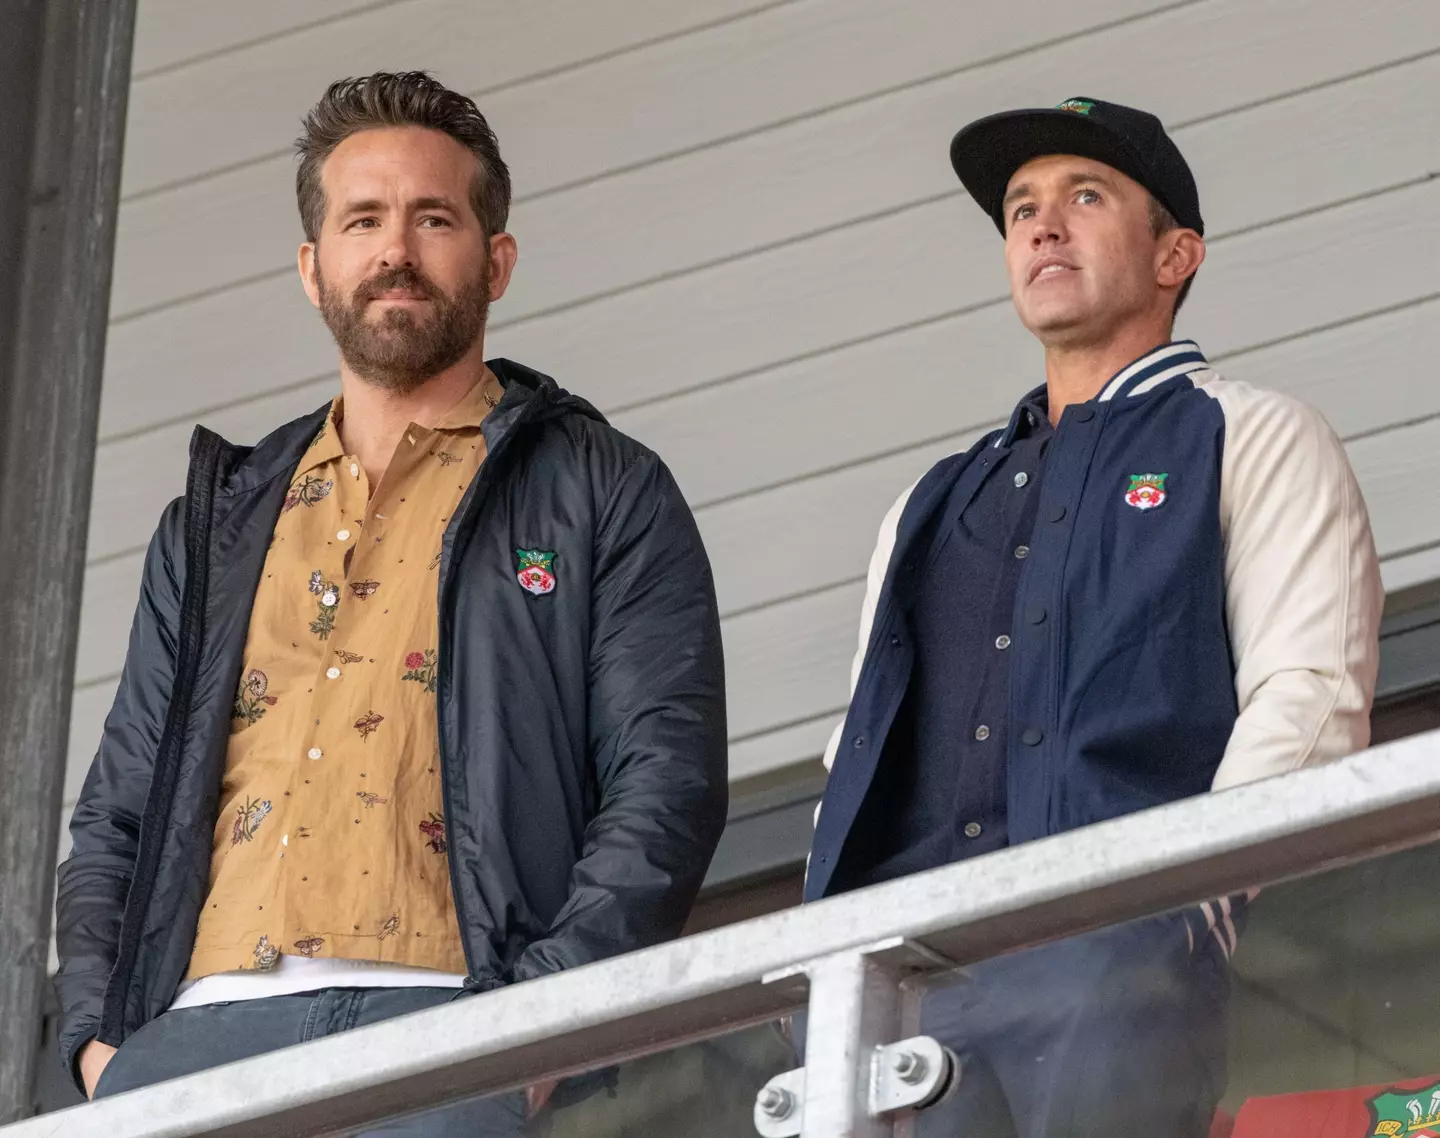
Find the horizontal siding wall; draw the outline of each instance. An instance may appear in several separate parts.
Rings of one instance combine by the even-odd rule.
[[[524,4],[459,0],[141,0],[66,796],[68,814],[114,691],[146,541],[164,503],[182,488],[188,435],[197,419],[241,442],[326,401],[336,388],[335,349],[294,279],[296,222],[289,141],[327,80],[379,68],[424,67],[481,102],[513,167],[520,263],[510,294],[492,310],[491,347],[553,374],[666,457],[695,508],[717,572],[729,669],[732,776],[756,775],[815,757],[843,706],[866,562],[881,515],[907,483],[997,421],[1040,376],[1041,353],[1013,318],[995,231],[958,188],[946,158],[952,131],[982,113],[1085,94],[1137,104],[1162,115],[1197,172],[1211,249],[1178,331],[1197,338],[1226,375],[1285,390],[1320,407],[1346,442],[1371,509],[1388,588],[1440,577],[1440,378],[1422,343],[1440,319],[1440,130],[1440,6],[1432,0],[1375,0],[1362,14],[1343,0],[1092,0],[1087,6],[1016,0],[999,7],[942,0],[529,0]]]

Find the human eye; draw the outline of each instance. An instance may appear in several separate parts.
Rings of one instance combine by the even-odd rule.
[[[372,229],[378,227],[378,220],[370,216],[363,216],[352,219],[346,226],[347,230],[366,229]]]
[[[451,223],[448,219],[437,215],[426,215],[420,219],[420,225],[425,228],[435,228],[450,227]]]
[[[1012,222],[1025,220],[1033,216],[1035,207],[1032,203],[1023,203],[1015,208],[1012,213],[1011,218]]]
[[[1076,201],[1081,204],[1094,204],[1101,201],[1101,196],[1098,190],[1086,187],[1078,191],[1076,195]]]

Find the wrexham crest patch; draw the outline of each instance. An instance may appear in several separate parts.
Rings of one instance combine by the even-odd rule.
[[[1094,105],[1094,101],[1076,98],[1067,100],[1058,105],[1056,109],[1087,115],[1090,113]]]
[[[521,586],[533,595],[541,596],[551,593],[556,587],[556,579],[553,569],[556,553],[551,551],[515,549],[518,561],[517,570],[517,578]]]
[[[1167,499],[1165,484],[1168,474],[1164,473],[1148,473],[1130,476],[1130,485],[1124,496],[1125,503],[1137,509],[1148,510],[1161,506]]]
[[[1367,1102],[1371,1121],[1370,1135],[1382,1138],[1440,1138],[1440,1081],[1422,1090],[1408,1091],[1389,1089],[1377,1095]]]

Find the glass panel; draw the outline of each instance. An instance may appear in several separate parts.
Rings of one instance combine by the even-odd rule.
[[[959,1090],[915,1119],[918,1138],[970,1135],[1064,1138],[1129,1134],[1189,1138],[1341,1138],[1440,1136],[1440,845],[1432,845],[1267,889],[1251,900],[1241,896],[1080,936],[976,965],[966,981],[935,989],[924,1000],[921,1027],[961,1055]]]
[[[798,1066],[786,1021],[778,1021],[736,1031],[560,1081],[538,1113],[530,1110],[524,1092],[472,1099],[429,1112],[375,1124],[358,1132],[366,1138],[426,1138],[455,1135],[467,1138],[739,1138],[756,1138],[752,1112],[757,1092],[773,1076]]]

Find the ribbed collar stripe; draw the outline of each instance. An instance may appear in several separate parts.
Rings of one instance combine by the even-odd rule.
[[[1135,361],[1116,374],[1100,394],[1099,401],[1107,402],[1115,398],[1130,384],[1130,389],[1126,394],[1136,394],[1134,387],[1172,368],[1186,365],[1184,370],[1173,374],[1181,374],[1207,366],[1207,361],[1196,343],[1187,340],[1174,342],[1158,347]]]

